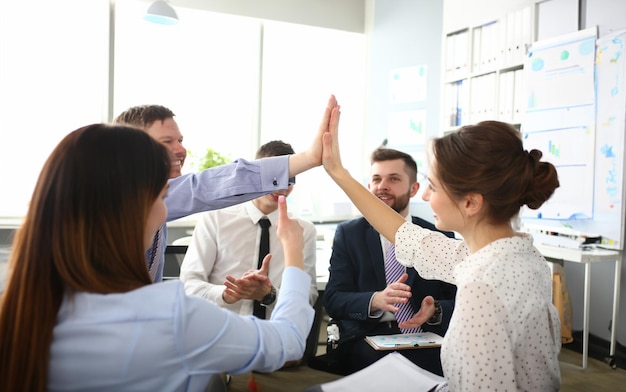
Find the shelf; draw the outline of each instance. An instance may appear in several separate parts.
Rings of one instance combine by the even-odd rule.
[[[487,120],[497,120],[520,126],[524,105],[522,91],[524,76],[524,63],[527,50],[533,41],[534,14],[532,5],[504,14],[499,18],[445,34],[444,81],[442,99],[442,127],[444,133],[451,132],[461,126]]]

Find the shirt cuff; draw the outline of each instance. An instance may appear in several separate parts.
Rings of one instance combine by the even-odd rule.
[[[379,310],[372,312],[370,310],[372,307],[372,302],[373,298],[376,293],[375,291],[370,298],[368,306],[368,314],[369,318],[373,318],[377,319],[381,318],[384,312],[383,310]]]

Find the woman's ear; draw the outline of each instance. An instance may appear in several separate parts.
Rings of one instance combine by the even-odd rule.
[[[472,217],[478,214],[482,209],[484,200],[482,194],[476,193],[471,193],[465,196],[465,202],[464,207],[466,216]]]

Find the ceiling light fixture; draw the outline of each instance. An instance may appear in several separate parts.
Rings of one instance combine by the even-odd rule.
[[[172,25],[177,24],[179,19],[175,10],[165,1],[158,0],[153,2],[148,9],[144,19],[150,22],[165,25]]]

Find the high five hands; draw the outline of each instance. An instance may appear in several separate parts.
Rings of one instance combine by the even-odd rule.
[[[340,105],[336,104],[331,108],[327,131],[322,136],[322,144],[323,148],[322,159],[322,164],[329,175],[334,179],[341,174],[343,168],[340,156],[338,137],[338,128],[340,116]]]

